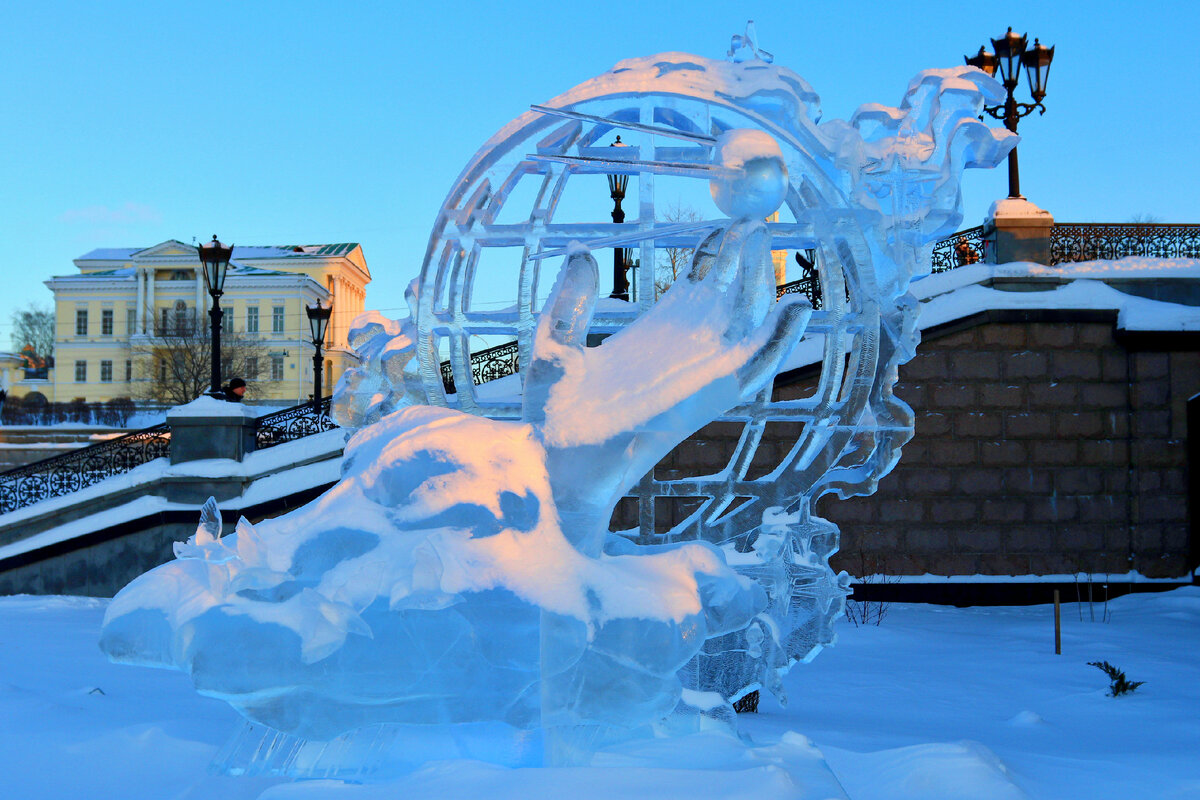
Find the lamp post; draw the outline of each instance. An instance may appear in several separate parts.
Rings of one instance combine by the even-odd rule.
[[[1016,35],[1010,26],[1003,38],[991,40],[995,53],[988,52],[981,46],[976,56],[964,57],[966,64],[981,69],[990,76],[996,76],[997,70],[1007,93],[1006,102],[1002,105],[984,107],[984,111],[996,119],[1003,120],[1006,128],[1015,133],[1019,119],[1030,114],[1035,108],[1043,115],[1046,109],[1042,102],[1045,96],[1049,69],[1054,53],[1054,47],[1046,48],[1036,37],[1033,48],[1027,48],[1027,35]],[[1009,184],[1009,197],[1020,198],[1017,150],[1014,146],[1008,156]],[[1019,82],[1019,67],[1025,68],[1033,103],[1017,103],[1013,93]]]
[[[332,310],[332,304],[323,307],[319,300],[315,306],[306,306],[305,310],[308,317],[313,345],[315,349],[313,360],[314,375],[313,410],[319,413],[322,393],[322,348]]]
[[[614,201],[614,208],[611,214],[613,222],[619,224],[624,222],[625,214],[621,205],[625,195],[629,179],[628,174],[610,174],[607,176],[611,199]],[[624,248],[614,247],[614,275],[613,280],[614,288],[610,297],[629,301],[629,282],[626,276],[626,270],[624,254]],[[615,147],[626,147],[618,134],[615,142],[609,146]]]
[[[196,248],[203,266],[203,274],[206,288],[212,299],[212,306],[210,310],[211,328],[211,383],[209,395],[220,398],[224,396],[221,389],[220,346],[221,321],[223,313],[219,305],[219,299],[223,293],[223,287],[234,246],[225,247],[214,235],[210,242]]]

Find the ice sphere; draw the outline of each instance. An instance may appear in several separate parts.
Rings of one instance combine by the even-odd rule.
[[[737,129],[722,133],[717,142],[715,162],[730,171],[730,175],[710,182],[710,189],[714,202],[722,212],[735,219],[766,218],[775,212],[784,201],[788,188],[788,173],[781,149],[774,139],[762,131],[751,129]]]

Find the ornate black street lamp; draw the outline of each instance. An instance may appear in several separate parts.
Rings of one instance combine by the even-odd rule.
[[[328,324],[332,310],[332,304],[324,307],[319,300],[315,306],[306,306],[305,310],[309,321],[312,341],[315,351],[313,359],[314,375],[313,410],[319,413],[322,394],[322,350]]]
[[[985,106],[984,111],[996,119],[1003,120],[1006,128],[1015,133],[1019,119],[1038,109],[1040,114],[1044,114],[1046,110],[1042,102],[1045,96],[1049,69],[1054,53],[1054,47],[1046,48],[1036,39],[1033,47],[1027,49],[1027,35],[1017,36],[1010,27],[1003,38],[991,40],[995,53],[987,52],[983,46],[975,56],[964,57],[967,64],[981,69],[991,76],[996,76],[997,71],[1007,93],[1005,105]],[[1017,151],[1015,147],[1008,155],[1009,179],[1009,197],[1020,198]],[[1033,103],[1019,103],[1015,100],[1014,91],[1019,84],[1019,67],[1025,68]]]
[[[219,305],[219,299],[223,293],[223,287],[234,246],[225,247],[214,234],[211,242],[197,247],[198,253],[203,266],[203,274],[206,288],[212,299],[212,306],[210,310],[211,326],[211,385],[209,394],[214,397],[223,398],[224,394],[221,389],[220,344],[221,321],[223,313]]]
[[[626,272],[627,268],[625,262],[625,249],[620,247],[614,247],[614,275],[613,280],[614,288],[610,297],[629,301],[629,283]],[[614,223],[624,223],[625,215],[621,205],[625,195],[629,179],[628,174],[610,174],[607,176],[611,199],[614,201],[614,208],[611,214]],[[618,134],[615,142],[609,145],[615,147],[626,147]]]

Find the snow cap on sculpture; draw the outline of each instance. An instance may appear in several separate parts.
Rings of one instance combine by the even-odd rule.
[[[717,141],[714,161],[728,172],[710,181],[710,192],[717,207],[732,219],[767,218],[777,210],[784,201],[789,187],[787,167],[778,143],[767,133],[752,129],[735,129],[721,134]]]

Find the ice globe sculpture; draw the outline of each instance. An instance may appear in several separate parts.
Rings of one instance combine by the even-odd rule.
[[[818,497],[871,492],[912,433],[912,412],[891,394],[898,365],[912,356],[918,339],[909,283],[928,271],[927,244],[958,223],[958,177],[964,167],[995,165],[1015,140],[978,122],[978,108],[1000,90],[983,72],[968,68],[926,72],[913,79],[901,107],[865,106],[848,122],[819,123],[818,98],[804,81],[741,43],[729,62],[673,53],[627,61],[506,125],[468,164],[439,212],[421,273],[407,292],[407,319],[362,318],[351,337],[364,363],[338,383],[335,412],[351,430],[339,485],[301,509],[223,537],[209,507],[194,538],[176,547],[176,559],[136,579],[112,600],[101,644],[115,660],[184,670],[201,692],[227,700],[258,728],[233,744],[226,766],[307,775],[365,775],[377,764],[459,756],[508,763],[586,763],[595,750],[631,737],[669,735],[732,722],[729,701],[760,685],[780,693],[780,674],[830,641],[846,588],[828,566],[838,530],[813,512]],[[652,264],[656,249],[681,245],[695,248],[689,271],[656,302],[645,270],[638,303],[602,301],[593,249],[630,245]],[[559,199],[572,176],[590,173],[638,175],[638,220],[620,226],[556,220]],[[731,462],[710,475],[673,479],[654,476],[654,465],[695,430],[718,418],[742,426]],[[490,396],[470,379],[470,341],[476,335],[510,336],[518,343],[521,389],[514,397]],[[657,175],[702,179],[722,216],[683,225],[654,220]],[[819,311],[797,295],[776,299],[770,251],[780,248],[814,248],[824,289]],[[771,400],[772,381],[796,347],[809,347],[822,368],[815,394],[803,400]],[[500,312],[474,305],[476,280],[501,251],[513,255],[516,303]],[[747,469],[768,422],[801,423],[800,436],[769,473],[750,479]],[[655,497],[703,497],[689,518],[661,533],[653,521]],[[609,532],[614,505],[630,493],[641,503],[641,531]],[[499,219],[506,202],[523,179],[536,184],[533,207],[516,223]],[[448,352],[457,391],[447,392],[438,362]],[[630,138],[626,149],[598,145],[615,128]],[[763,222],[782,206],[790,221]],[[596,347],[586,346],[592,334],[611,334]],[[242,745],[254,753],[236,767]]]
[[[410,290],[404,374],[385,384],[382,396],[453,408],[496,419],[519,419],[520,399],[472,382],[471,343],[481,336],[510,338],[518,343],[520,376],[528,375],[543,271],[573,240],[598,249],[629,246],[641,264],[654,264],[665,248],[692,247],[740,216],[763,218],[779,207],[784,221],[767,223],[771,249],[813,250],[823,294],[800,346],[821,366],[816,390],[803,400],[771,400],[769,385],[758,396],[716,416],[742,430],[729,462],[711,474],[673,477],[646,470],[626,490],[638,501],[639,529],[622,533],[636,545],[706,540],[718,546],[742,574],[755,577],[768,592],[770,609],[745,630],[708,644],[690,668],[690,686],[735,699],[759,686],[781,693],[780,673],[797,660],[808,660],[833,639],[832,623],[842,610],[847,584],[827,567],[839,541],[837,527],[815,515],[816,501],[832,492],[842,498],[872,493],[912,434],[912,411],[892,394],[898,366],[913,356],[919,337],[909,285],[930,272],[930,243],[956,230],[961,219],[959,181],[964,168],[991,168],[1006,156],[1018,137],[979,122],[980,107],[999,98],[999,84],[970,67],[923,71],[911,81],[899,107],[865,104],[847,121],[821,122],[819,96],[805,81],[757,48],[750,28],[723,62],[676,52],[630,60],[511,121],[484,145],[460,175],[439,213],[419,277]],[[638,219],[619,224],[558,218],[571,181],[588,174],[636,175]],[[687,176],[710,183],[714,205],[727,217],[676,224],[660,220],[655,176]],[[655,305],[654,270],[642,269],[634,303],[608,302],[597,309],[589,330],[597,335],[619,332]],[[793,445],[772,465],[749,472],[768,425],[803,426]],[[475,302],[481,281],[499,271],[510,279],[514,304],[500,312]],[[682,523],[663,526],[660,500],[685,497],[702,500]],[[772,153],[733,180],[716,180],[761,151]],[[344,385],[334,403],[347,409],[367,396]],[[366,348],[393,347],[402,340],[379,333]],[[448,358],[455,391],[448,391],[438,362]],[[511,198],[533,195],[532,206],[508,211]],[[690,346],[686,331],[679,333],[674,361]],[[369,364],[361,372],[378,380],[384,373]],[[606,145],[619,131],[627,148]],[[648,365],[640,378],[651,382],[657,365]]]

